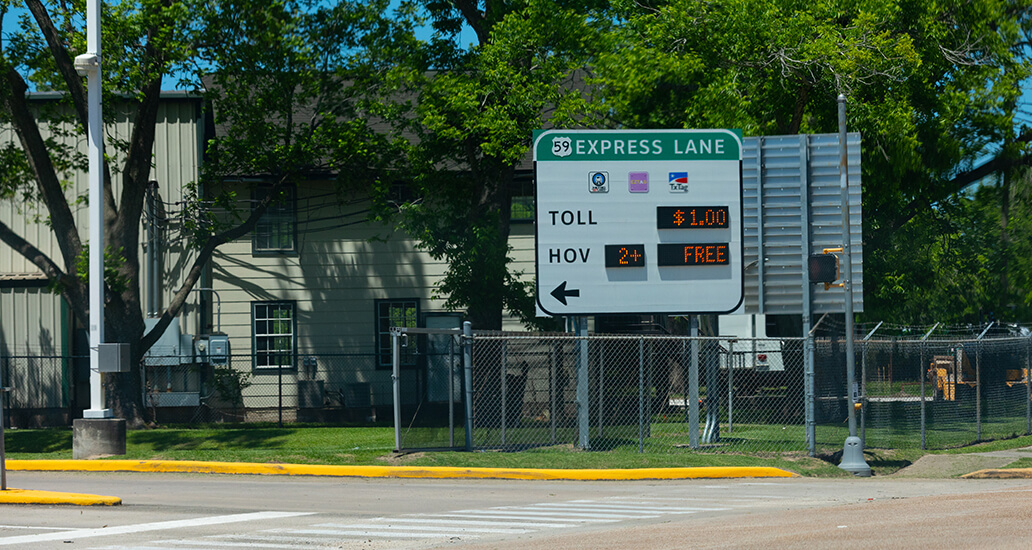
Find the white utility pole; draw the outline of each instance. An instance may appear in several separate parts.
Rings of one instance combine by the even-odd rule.
[[[87,76],[88,108],[89,226],[89,307],[90,387],[90,408],[84,411],[84,418],[109,418],[113,416],[111,410],[105,408],[104,395],[100,370],[100,356],[99,345],[104,342],[104,243],[103,160],[103,125],[101,105],[101,81],[100,62],[101,40],[100,24],[101,0],[87,0],[87,52],[75,58],[75,66],[78,72]]]

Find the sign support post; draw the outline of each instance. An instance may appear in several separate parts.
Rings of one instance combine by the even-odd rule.
[[[843,456],[839,467],[858,476],[867,477],[872,473],[864,459],[862,442],[857,434],[856,407],[860,403],[855,376],[854,324],[852,278],[851,237],[849,217],[848,168],[847,133],[846,128],[846,97],[841,93],[838,97],[838,112],[840,159],[840,184],[841,198],[844,271],[843,279],[845,294],[844,304],[845,308],[846,387],[849,394],[848,417],[849,435],[845,442]]]

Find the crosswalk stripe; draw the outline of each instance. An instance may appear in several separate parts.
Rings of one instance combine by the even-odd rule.
[[[689,507],[631,507],[626,505],[580,504],[540,503],[532,506],[542,508],[568,510],[591,511],[600,511],[604,512],[608,511],[617,512],[623,511],[630,512],[667,513],[671,514],[692,513],[703,511],[723,511],[727,509],[719,508]]]
[[[296,550],[310,550],[314,547],[309,544],[289,544],[266,542],[259,542],[265,539],[261,537],[254,537],[246,542],[235,542],[211,540],[206,539],[204,540],[176,539],[156,541],[154,544],[173,544],[177,545],[175,550],[186,550],[178,545],[185,544],[198,544],[200,548],[256,548],[273,549]],[[327,545],[321,548],[329,548]],[[162,548],[169,548],[167,545]]]
[[[0,538],[0,545],[22,545],[47,541],[66,540],[74,540],[82,538],[110,536],[179,528],[194,528],[201,526],[284,518],[312,515],[312,513],[286,512],[257,512],[222,516],[204,517],[190,519],[108,527],[96,529],[84,529],[69,531]]]
[[[501,513],[531,517],[552,517],[571,520],[594,519],[612,519],[616,520],[629,519],[637,517],[647,518],[650,517],[660,517],[657,515],[648,515],[642,516],[622,514],[591,513],[571,512],[544,510],[536,511],[532,510],[514,509],[500,509],[496,512],[487,512],[490,513]],[[473,511],[463,511],[472,515],[477,515],[481,512]]]
[[[347,529],[371,529],[400,530],[411,529],[415,527],[424,531],[443,532],[479,533],[502,534],[522,534],[531,532],[525,529],[505,528],[469,527],[460,526],[456,525],[440,526],[419,525],[421,526],[405,525],[394,525],[390,523],[338,524],[319,524],[314,527],[323,527]]]
[[[536,521],[532,522],[524,521],[466,521],[458,519],[437,519],[429,518],[425,519],[417,518],[391,518],[392,523],[435,524],[458,525],[483,526],[506,526],[516,528],[539,527],[546,527],[557,528],[572,527],[576,524],[566,523],[558,523],[543,521]]]
[[[365,530],[358,529],[354,530],[346,529],[335,530],[319,529],[303,529],[301,530],[293,530],[289,532],[300,534],[306,534],[363,537],[404,538],[427,538],[444,537],[448,538],[457,537],[479,538],[479,535],[467,533],[453,532],[429,533],[419,532]]]
[[[533,519],[540,522],[552,521],[559,522],[567,522],[574,521],[578,523],[610,523],[620,521],[616,519],[565,518],[552,520],[548,518],[554,514],[530,513],[522,513],[486,512],[466,511],[459,513],[447,513],[433,514],[433,517],[450,517],[476,519],[509,519],[520,520]],[[548,517],[539,517],[547,514]]]

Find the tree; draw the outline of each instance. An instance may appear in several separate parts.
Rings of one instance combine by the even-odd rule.
[[[1030,73],[1026,39],[1030,13],[1028,3],[985,1],[936,3],[919,0],[874,0],[852,3],[817,3],[797,1],[720,0],[703,3],[675,0],[648,3],[614,2],[612,43],[595,67],[612,113],[611,123],[635,127],[740,127],[749,135],[836,132],[836,95],[847,94],[849,129],[863,134],[865,285],[865,313],[873,318],[895,318],[898,301],[881,286],[908,279],[901,270],[912,264],[916,242],[908,238],[936,227],[903,232],[908,225],[932,222],[932,208],[986,176],[1029,161],[1026,134],[1020,129],[1017,98]],[[906,292],[920,292],[920,287],[909,287]]]
[[[448,267],[436,290],[450,309],[465,308],[474,327],[500,330],[505,309],[531,325],[534,321],[532,285],[510,269],[510,220],[517,170],[529,151],[533,131],[546,125],[575,125],[588,101],[576,83],[576,71],[586,65],[589,40],[594,32],[585,13],[566,6],[573,3],[532,0],[513,2],[462,0],[424,0],[423,5],[437,34],[412,55],[407,76],[414,106],[394,119],[400,135],[410,137],[408,155],[412,199],[399,202],[384,188],[378,194],[381,217],[398,221],[434,259],[446,259]],[[474,31],[477,41],[467,48],[456,43],[463,24]]]
[[[105,332],[107,341],[129,343],[134,365],[180,311],[216,247],[251,232],[269,205],[280,199],[279,190],[319,159],[322,166],[340,166],[357,159],[340,147],[329,153],[325,144],[354,145],[363,134],[339,101],[299,127],[290,121],[299,104],[332,87],[328,74],[339,84],[348,63],[361,64],[361,40],[375,40],[378,29],[367,22],[363,3],[346,3],[325,9],[312,2],[211,2],[204,0],[130,0],[104,4],[102,69],[108,106],[116,93],[130,94],[132,135],[105,163],[103,182],[105,208],[104,235],[110,268],[105,275]],[[54,139],[45,139],[41,129],[62,129],[63,113],[40,113],[35,118],[25,96],[31,82],[39,91],[64,91],[76,132],[85,133],[87,114],[83,81],[71,65],[74,55],[85,50],[83,4],[79,2],[45,5],[39,0],[25,0],[29,13],[0,55],[2,118],[15,129],[19,143],[5,146],[0,189],[3,198],[36,200],[60,250],[61,258],[50,258],[23,236],[0,223],[0,240],[27,258],[44,273],[83,325],[88,324],[88,276],[78,264],[86,251],[69,204],[82,198],[66,196],[60,174],[83,166],[80,157],[67,154]],[[155,328],[145,334],[139,283],[140,222],[152,160],[159,97],[164,80],[177,73],[198,85],[200,75],[216,73],[215,83],[239,85],[218,87],[208,95],[222,101],[235,137],[214,144],[215,163],[205,168],[208,178],[249,170],[274,175],[272,188],[250,210],[229,218],[215,214],[201,199],[188,207],[195,222],[190,244],[196,257]],[[133,426],[142,424],[141,368],[107,379],[108,406]],[[112,184],[116,170],[123,190],[116,198]],[[264,136],[266,147],[257,152],[246,149]],[[12,0],[3,0],[0,16],[6,14]],[[313,145],[312,136],[320,138],[321,149]],[[124,159],[119,166],[111,159]]]

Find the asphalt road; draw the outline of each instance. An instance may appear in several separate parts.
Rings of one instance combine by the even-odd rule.
[[[337,548],[375,549],[456,547],[471,548],[809,548],[862,545],[879,548],[1027,548],[1032,537],[1032,480],[804,479],[752,480],[748,479],[630,482],[350,479],[167,474],[101,474],[14,472],[8,474],[10,486],[120,496],[122,507],[9,506],[0,507],[0,548],[124,549]]]

